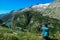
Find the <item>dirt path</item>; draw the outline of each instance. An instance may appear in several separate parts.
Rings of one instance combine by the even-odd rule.
[[[37,37],[41,40],[45,40],[41,37],[43,36],[39,36]]]

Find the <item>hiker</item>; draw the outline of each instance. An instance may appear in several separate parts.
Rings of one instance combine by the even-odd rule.
[[[49,40],[49,32],[48,23],[45,22],[41,28],[41,32],[42,36],[45,40]]]

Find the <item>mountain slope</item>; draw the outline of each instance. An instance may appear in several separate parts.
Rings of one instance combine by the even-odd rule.
[[[13,18],[11,17],[17,13],[20,13],[26,11],[31,11],[29,10],[38,11],[40,12],[44,15],[42,16],[47,16],[58,19],[60,20],[60,10],[59,12],[60,8],[60,2],[54,2],[52,3],[40,4],[38,4],[31,6],[27,8],[24,8],[19,10],[13,11],[12,15],[11,13],[10,13],[2,18],[4,20],[5,19],[6,20],[10,18]],[[4,18],[8,17],[7,18],[7,19]]]
[[[48,26],[50,30],[49,29],[50,36],[55,36],[55,37],[59,36],[60,32],[60,19],[59,21],[60,17],[56,17],[59,16],[60,16],[59,12],[60,13],[59,9],[60,11],[59,7],[60,9],[59,5],[58,4],[60,3],[55,2],[57,3],[53,2],[55,3],[52,3],[48,5],[45,4],[43,5],[40,4],[36,5],[26,8],[14,11],[11,12],[2,18],[3,21],[4,19],[4,24],[10,28],[14,30],[16,30],[26,32],[39,33],[40,35],[39,31],[40,33],[40,28],[41,28],[43,23],[46,22],[50,23],[49,24]],[[58,6],[56,6],[57,4]],[[8,17],[8,18],[7,19],[7,17]],[[11,25],[11,23],[12,23],[12,24]],[[7,24],[9,25],[6,25]],[[58,34],[58,35],[57,36],[57,34]]]
[[[41,23],[47,21],[48,22],[48,21],[54,20],[54,19],[57,20],[57,19],[60,19],[60,11],[59,10],[60,10],[60,3],[59,2],[47,3],[47,4],[37,4],[27,8],[21,9],[21,10],[17,10],[15,11],[13,10],[8,14],[3,17],[2,17],[2,20],[4,20],[4,23],[7,23],[7,22],[12,22],[13,24],[11,26],[18,26],[24,28],[25,27],[25,28],[30,25],[30,22],[34,22],[34,20],[40,20]],[[38,23],[39,21],[37,21]],[[51,19],[51,20],[48,20]],[[46,20],[44,21],[44,20]],[[43,21],[41,22],[41,21]],[[45,18],[46,18],[46,19]],[[48,18],[48,19],[47,18]],[[33,20],[33,21],[32,21]],[[54,21],[53,22],[54,22]]]
[[[59,19],[60,21],[60,10],[59,12],[60,8],[60,2],[55,2],[53,3],[47,8],[45,12],[47,13],[45,14],[42,15],[53,17],[51,18],[54,18]],[[49,11],[50,11],[50,12],[49,13]]]
[[[1,18],[5,15],[7,14],[0,14],[0,18]]]

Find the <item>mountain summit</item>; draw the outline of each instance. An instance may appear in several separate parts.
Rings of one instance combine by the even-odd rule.
[[[48,3],[44,4],[39,4],[33,5],[29,7],[25,8],[24,8],[20,11],[30,10],[31,9],[37,11],[41,11],[39,10],[47,8],[50,4],[51,3]]]

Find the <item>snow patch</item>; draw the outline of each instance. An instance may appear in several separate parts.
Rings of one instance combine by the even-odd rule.
[[[45,4],[40,4],[32,6],[32,8],[47,8],[50,4],[51,3],[47,3]]]

